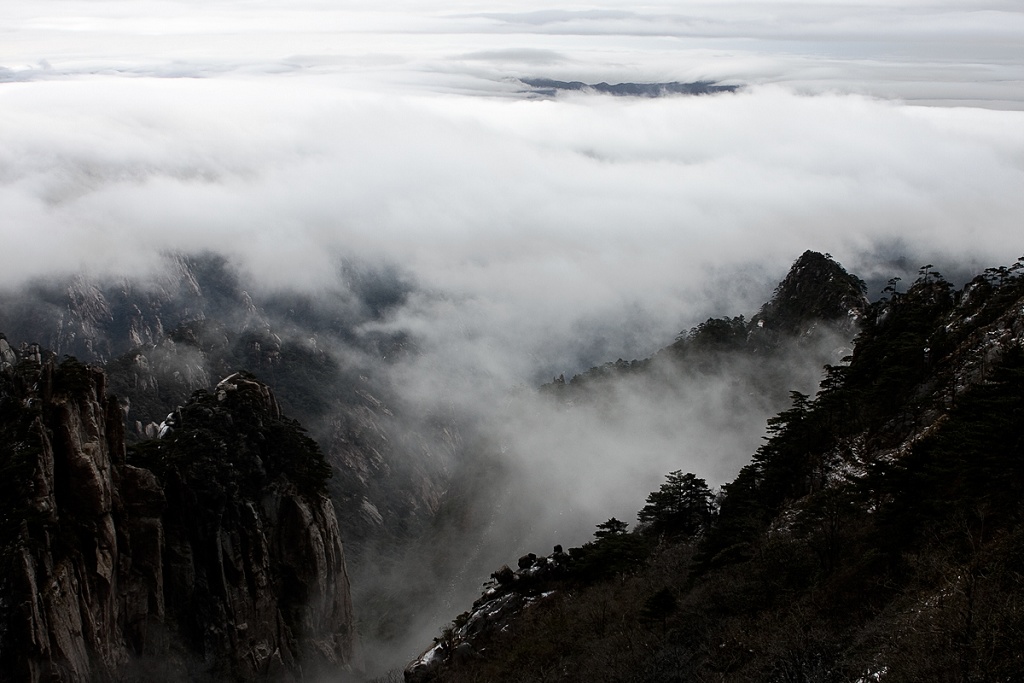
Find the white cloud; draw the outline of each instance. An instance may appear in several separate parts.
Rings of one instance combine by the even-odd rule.
[[[5,284],[55,269],[148,269],[153,255],[169,249],[212,249],[235,254],[269,286],[310,286],[333,273],[337,255],[386,258],[406,268],[423,288],[463,299],[474,336],[521,349],[524,366],[544,355],[567,359],[572,353],[544,336],[570,339],[575,328],[605,318],[631,321],[650,336],[634,354],[646,353],[684,326],[712,313],[747,312],[764,290],[754,289],[730,311],[702,298],[721,283],[709,281],[708,267],[750,268],[762,287],[807,247],[831,252],[853,269],[867,266],[860,256],[896,239],[933,262],[952,258],[990,264],[1014,259],[1020,249],[1016,233],[1024,213],[1018,197],[1024,174],[1024,129],[1020,112],[912,107],[853,95],[804,96],[766,86],[730,96],[641,100],[579,96],[550,101],[419,94],[386,96],[334,88],[318,77],[174,79],[97,79],[9,84],[0,92],[0,194],[5,218],[0,268]],[[408,315],[436,316],[428,308]]]

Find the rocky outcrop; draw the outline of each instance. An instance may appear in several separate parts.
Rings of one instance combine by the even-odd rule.
[[[10,371],[17,362],[18,358],[16,353],[11,347],[5,335],[0,334],[0,371]]]
[[[772,297],[751,320],[751,331],[763,334],[770,332],[775,335],[808,336],[823,323],[843,326],[852,330],[868,308],[864,282],[848,272],[829,255],[807,250],[797,259],[786,276],[777,287]]]
[[[328,491],[345,534],[347,563],[354,580],[369,588],[356,596],[366,614],[386,615],[389,634],[409,627],[423,603],[435,599],[430,589],[397,579],[376,593],[372,587],[382,585],[382,555],[394,558],[413,553],[431,528],[460,459],[468,459],[452,414],[423,415],[421,407],[402,402],[399,388],[388,379],[388,366],[416,350],[408,334],[374,324],[402,302],[409,287],[399,271],[346,261],[337,280],[316,293],[266,287],[259,272],[240,273],[223,254],[168,254],[146,277],[70,277],[37,282],[0,296],[0,330],[16,331],[19,338],[37,340],[61,357],[66,354],[104,365],[108,390],[119,397],[128,444],[156,438],[167,415],[195,393],[240,368],[254,373],[269,384],[285,412],[301,421],[321,444],[333,472]]]
[[[75,276],[35,284],[0,296],[0,329],[18,332],[19,337],[37,340],[61,357],[67,353],[89,363],[104,363],[109,389],[121,399],[129,442],[155,437],[165,416],[195,391],[242,367],[267,380],[285,409],[315,433],[335,471],[330,492],[346,530],[350,558],[355,565],[360,547],[377,543],[414,542],[431,523],[449,483],[453,454],[461,447],[453,419],[431,416],[416,425],[418,411],[404,406],[386,378],[386,365],[409,351],[407,335],[361,329],[402,300],[407,287],[396,274],[346,261],[337,290],[315,295],[266,289],[257,273],[241,274],[224,256],[213,253],[167,254],[148,277],[102,278]]]
[[[539,557],[532,552],[519,558],[517,571],[505,566],[492,574],[481,597],[473,603],[472,609],[458,616],[449,628],[443,629],[441,638],[435,639],[435,643],[405,668],[404,677],[408,683],[425,683],[435,680],[443,680],[441,673],[445,666],[454,663],[464,663],[484,656],[489,641],[508,630],[524,611],[563,587],[560,582],[570,570],[571,557],[556,545],[553,553],[547,557]]]
[[[249,377],[236,376],[222,382],[213,393],[201,392],[175,414],[175,425],[162,440],[143,443],[133,454],[126,454],[121,406],[106,393],[104,372],[73,360],[9,363],[9,345],[3,340],[4,367],[0,372],[0,415],[3,510],[0,539],[4,567],[0,584],[0,668],[10,680],[40,681],[177,680],[306,680],[351,669],[358,663],[345,557],[336,515],[323,487],[328,471],[316,446],[295,422],[283,417],[269,388]]]

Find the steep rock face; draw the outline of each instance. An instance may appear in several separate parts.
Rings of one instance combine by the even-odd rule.
[[[17,330],[21,337],[36,340],[57,353],[104,364],[110,388],[122,401],[129,442],[155,437],[165,416],[198,389],[210,386],[212,380],[241,368],[255,373],[270,384],[284,407],[315,434],[336,472],[330,491],[346,529],[351,559],[358,555],[360,547],[387,538],[415,539],[418,530],[429,525],[448,483],[453,442],[451,420],[439,429],[435,424],[409,425],[412,420],[385,379],[385,360],[404,354],[404,336],[354,331],[401,299],[403,285],[392,275],[361,271],[352,263],[343,268],[344,288],[323,297],[281,292],[254,297],[261,283],[245,279],[217,254],[169,255],[151,279],[94,280],[77,275],[57,285],[40,285],[5,294],[0,304],[0,329]]]
[[[144,455],[164,475],[169,510],[193,510],[203,514],[165,513],[168,581],[173,601],[172,615],[195,650],[210,660],[226,652],[229,658],[214,663],[228,677],[281,676],[286,672],[324,671],[352,662],[354,635],[348,579],[337,520],[322,485],[328,471],[314,443],[282,416],[274,396],[265,385],[239,374],[219,382],[214,393],[201,395],[175,413],[164,427],[165,436]],[[216,453],[214,460],[193,457],[198,450]]]
[[[211,319],[238,329],[259,330],[268,327],[268,322],[223,256],[210,253],[189,254],[169,254],[149,277],[97,279],[79,275],[51,282],[39,282],[16,291],[5,291],[0,307],[0,329],[17,330],[20,336],[37,341],[60,356],[72,355],[87,362],[106,362],[137,347],[159,344],[183,322]]]
[[[72,360],[9,363],[7,345],[0,385],[4,511],[0,533],[4,570],[0,593],[0,666],[12,679],[36,681],[132,680],[153,675],[156,661],[165,680],[298,680],[351,668],[356,656],[348,578],[337,519],[322,485],[327,470],[314,444],[295,423],[283,417],[268,387],[245,377],[232,377],[181,409],[168,436],[127,457],[120,408],[115,398],[105,396],[105,374]]]
[[[39,283],[0,295],[0,329],[17,331],[19,338],[37,341],[58,352],[105,365],[109,390],[120,398],[129,444],[155,437],[169,412],[186,402],[193,392],[240,368],[253,372],[270,386],[286,412],[300,420],[319,441],[334,472],[328,489],[344,532],[349,570],[378,584],[384,560],[393,564],[429,530],[452,477],[454,459],[466,457],[452,415],[424,416],[420,407],[402,403],[399,389],[388,380],[389,365],[416,349],[404,332],[384,332],[366,322],[379,321],[401,302],[410,288],[399,271],[351,262],[342,263],[338,280],[317,293],[266,289],[258,273],[239,273],[224,256],[208,254],[171,255],[150,276],[129,278],[71,278],[59,283]],[[386,590],[386,606],[377,610],[403,629],[426,591],[418,588],[405,595]],[[369,599],[357,594],[363,615],[374,612],[378,596]]]
[[[132,570],[132,545],[160,547],[160,524],[146,526],[141,515],[134,525],[119,494],[122,475],[131,480],[138,474],[126,465],[119,411],[115,400],[104,398],[104,375],[70,360],[57,366],[51,359],[40,365],[28,360],[6,368],[2,375],[4,496],[3,556],[5,565],[3,586],[3,645],[0,654],[4,670],[19,680],[88,680],[125,666],[131,657],[127,645],[150,618],[162,619],[162,606],[152,581],[147,585],[145,571]],[[157,516],[162,505],[162,495],[156,486],[149,506]],[[159,559],[154,566],[159,579]]]

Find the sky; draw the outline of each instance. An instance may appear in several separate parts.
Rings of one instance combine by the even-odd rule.
[[[1024,7],[1019,0],[775,0],[552,3],[548,2],[253,0],[7,0],[0,18],[0,289],[68,273],[141,276],[160,269],[168,252],[211,250],[225,254],[256,289],[334,292],[344,258],[385,265],[408,283],[411,294],[379,327],[412,331],[422,353],[400,375],[411,400],[452,402],[497,417],[511,390],[603,361],[646,357],[709,316],[753,314],[804,249],[828,252],[851,271],[874,283],[926,263],[967,276],[1024,254]],[[627,447],[622,430],[599,431],[604,421],[585,414],[540,430],[525,412],[505,420],[506,435],[519,432],[525,467],[542,467],[552,451],[604,448],[585,482],[587,499],[566,501],[595,516],[612,490],[622,510],[636,510],[664,473],[678,466],[666,457],[674,439],[693,444],[725,431],[730,436],[690,463],[716,486],[757,446],[763,420],[730,432],[736,396],[714,383],[699,390],[683,437],[664,431],[680,418],[630,398],[622,404],[640,432],[657,433],[647,466],[613,456]],[[739,87],[732,95],[635,99],[584,93],[539,96],[518,79],[547,78],[588,83],[710,81]],[[538,498],[578,476],[577,459],[565,458]],[[727,468],[713,462],[724,448],[737,454]]]

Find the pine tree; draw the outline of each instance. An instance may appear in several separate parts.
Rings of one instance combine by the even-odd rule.
[[[644,530],[654,534],[667,534],[672,536],[693,537],[705,528],[711,520],[713,495],[704,480],[691,473],[683,473],[678,470],[667,475],[666,480],[657,491],[651,493],[647,499],[647,504],[638,514],[639,523]]]
[[[597,529],[594,534],[596,538],[600,539],[608,537],[621,535],[626,533],[628,527],[628,523],[623,522],[613,517],[603,523],[596,525]]]

